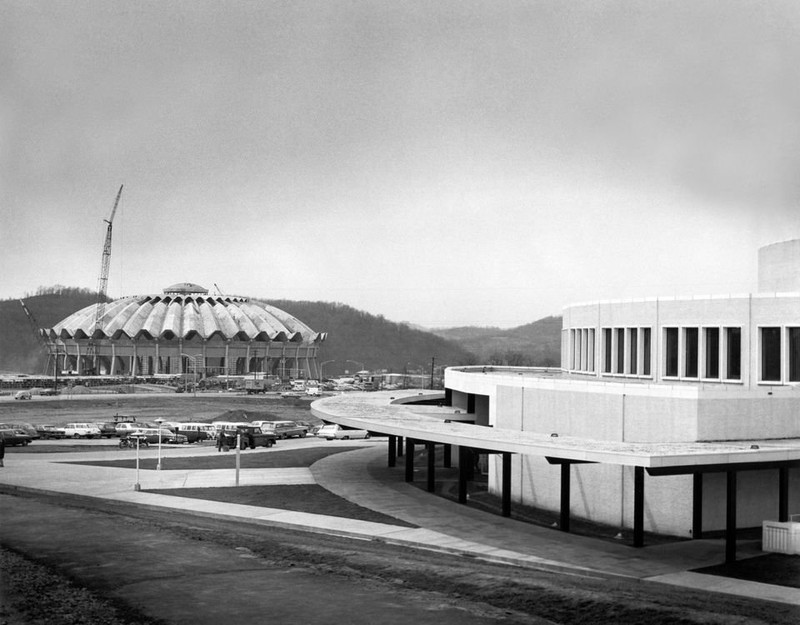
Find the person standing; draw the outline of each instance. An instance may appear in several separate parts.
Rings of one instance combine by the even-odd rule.
[[[4,435],[0,434],[0,467],[4,467],[5,442]]]

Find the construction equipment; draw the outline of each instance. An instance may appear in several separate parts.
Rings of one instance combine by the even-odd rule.
[[[97,369],[95,362],[96,352],[96,346],[95,341],[98,333],[102,326],[102,322],[105,312],[107,286],[109,273],[112,244],[112,238],[113,220],[119,204],[123,188],[122,184],[117,194],[109,220],[105,220],[108,225],[102,254],[100,275],[99,276],[97,290],[97,303],[95,309],[95,320],[93,329],[89,339],[87,354],[88,360],[92,363],[90,374],[95,374]]]
[[[43,369],[43,374],[46,375],[49,369],[49,359],[53,356],[50,344],[45,338],[42,333],[38,323],[32,313],[27,306],[24,301],[20,299],[19,301],[32,327],[34,333],[42,349],[48,357]],[[55,364],[56,373],[55,374],[57,380],[57,361]]]

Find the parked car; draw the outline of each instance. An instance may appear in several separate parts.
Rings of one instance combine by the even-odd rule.
[[[0,429],[10,429],[20,431],[30,436],[32,440],[39,439],[40,437],[39,433],[36,428],[32,424],[28,423],[0,423]]]
[[[276,438],[280,440],[293,437],[306,437],[308,430],[307,426],[291,421],[257,421],[252,424],[259,427],[265,432],[270,432],[274,434]]]
[[[182,434],[175,434],[173,431],[166,428],[141,428],[128,433],[128,436],[133,435],[141,437],[151,444],[156,443],[160,440],[162,444],[187,444],[188,440],[186,436]]]
[[[0,432],[0,436],[4,441],[5,445],[10,446],[17,446],[15,445],[27,446],[32,440],[30,436],[18,430],[10,429],[2,429]]]
[[[115,422],[115,430],[118,436],[122,437],[127,435],[139,429],[148,427],[148,424],[140,422]]]
[[[100,437],[100,430],[94,423],[69,423],[64,426],[65,433],[65,437],[74,438],[85,438],[90,439],[96,437]]]
[[[60,391],[57,390],[53,388],[45,388],[40,391],[39,395],[42,396],[56,396],[60,394]]]
[[[328,440],[332,440],[336,439],[340,440],[361,439],[370,439],[370,434],[367,430],[359,429],[347,429],[337,424],[327,424],[329,425],[324,425],[316,432],[316,436],[325,438]]]
[[[100,437],[110,438],[118,436],[118,433],[116,429],[116,423],[112,421],[108,421],[93,424],[100,430]]]
[[[15,394],[14,399],[17,400],[31,400],[32,398],[32,394],[30,391],[26,390],[20,390]]]
[[[36,425],[36,429],[41,439],[62,439],[66,436],[64,428],[58,426],[46,424]]]

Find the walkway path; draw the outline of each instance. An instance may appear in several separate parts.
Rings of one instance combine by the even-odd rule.
[[[412,528],[276,509],[174,497],[143,490],[207,486],[233,486],[237,482],[232,460],[231,470],[183,470],[141,471],[76,464],[77,454],[7,454],[6,468],[0,470],[0,484],[26,489],[46,490],[122,501],[209,516],[235,518],[249,522],[344,536],[366,537],[397,544],[450,552],[528,567],[551,568],[583,574],[610,574],[776,601],[800,606],[800,590],[693,573],[690,570],[724,561],[724,543],[720,540],[687,541],[635,549],[627,545],[569,534],[496,516],[432,495],[398,479],[398,473],[386,468],[386,444],[374,440],[361,442],[362,450],[330,455],[307,469],[249,469],[238,472],[240,485],[317,483],[334,493],[357,504],[420,526]],[[116,450],[80,453],[80,461],[132,458],[134,451]],[[214,448],[194,446],[187,448],[170,448],[166,456],[218,454]],[[287,448],[317,444],[328,446],[352,446],[354,441],[332,442],[304,439],[280,443]],[[757,542],[739,542],[739,558],[761,554]],[[152,458],[156,452],[152,448],[141,453]],[[272,453],[265,449],[246,453]],[[133,487],[138,482],[142,490]]]

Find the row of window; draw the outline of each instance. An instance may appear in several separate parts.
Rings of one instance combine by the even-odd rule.
[[[664,377],[736,380],[741,380],[741,328],[737,327],[668,327],[663,330],[664,357],[662,364]],[[640,377],[652,377],[653,346],[652,329],[648,327],[607,328],[601,328],[600,361],[601,372],[607,374]],[[570,369],[574,371],[595,372],[595,328],[576,328],[570,330]],[[800,357],[800,332],[797,332],[794,345]],[[795,364],[796,373],[800,374],[800,358]]]

